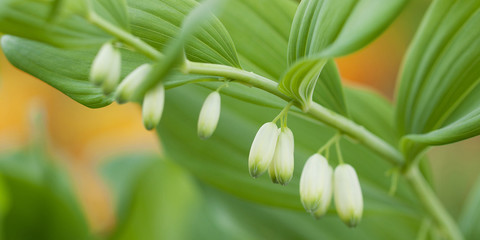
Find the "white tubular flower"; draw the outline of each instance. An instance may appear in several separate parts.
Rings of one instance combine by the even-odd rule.
[[[287,127],[281,129],[278,139],[273,158],[269,168],[269,173],[271,178],[274,183],[280,183],[281,185],[285,185],[289,183],[293,176],[294,166],[294,139],[292,131]]]
[[[216,128],[219,119],[221,107],[221,98],[219,92],[215,91],[210,93],[204,102],[199,116],[197,128],[198,132],[198,136],[203,139],[207,139],[212,135]]]
[[[139,85],[145,78],[147,76],[151,69],[151,65],[149,64],[144,64],[138,67],[128,75],[125,78],[120,84],[117,89],[116,92],[115,97],[118,103],[121,104],[128,102],[126,101],[131,101],[136,89]]]
[[[324,215],[330,204],[332,196],[332,179],[333,169],[329,165],[327,159],[318,153],[311,156],[307,161],[304,166],[300,180],[300,197],[303,205],[307,212],[314,213],[314,216],[318,218]]]
[[[102,85],[105,94],[108,94],[114,91],[120,79],[121,69],[121,55],[119,50],[115,48],[111,42],[107,42],[102,46],[94,60],[91,67],[90,75],[90,79],[94,84],[98,85]]]
[[[142,110],[142,114],[144,125],[147,130],[150,130],[156,127],[159,123],[163,112],[165,93],[164,87],[162,83],[159,83],[156,87],[148,91],[145,95],[143,102]]]
[[[342,164],[337,166],[334,173],[334,195],[337,212],[339,216],[348,226],[353,227],[357,225],[360,221],[362,216],[363,208],[363,199],[361,189],[357,175],[353,167],[347,164]]]
[[[275,147],[277,143],[279,131],[276,124],[272,122],[268,122],[261,126],[256,135],[252,144],[249,155],[248,163],[250,175],[255,178],[259,176],[265,172],[268,168],[272,160],[275,151]]]

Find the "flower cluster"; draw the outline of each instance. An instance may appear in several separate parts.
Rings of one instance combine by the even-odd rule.
[[[141,83],[145,80],[152,69],[151,64],[144,64],[138,67],[126,76],[119,85],[121,74],[121,53],[112,42],[107,42],[100,49],[92,64],[90,74],[90,81],[96,85],[102,87],[103,91],[106,95],[113,93],[117,102],[121,104],[131,101],[135,101],[135,94]],[[159,123],[162,116],[165,98],[165,88],[161,82],[153,88],[147,91],[143,97],[142,108],[142,115],[145,128],[149,130],[154,129]],[[210,137],[216,129],[220,114],[220,99],[219,88],[209,95],[205,101],[201,110],[198,122],[198,134],[200,138],[205,139]]]
[[[329,164],[327,159],[319,153],[316,153],[307,160],[304,166],[300,180],[300,199],[305,209],[317,219],[326,214],[332,199],[334,196],[336,209],[339,216],[348,226],[352,227],[357,225],[361,219],[363,210],[363,201],[361,189],[357,175],[353,167],[340,160],[340,164],[334,170]],[[284,123],[279,129],[274,121],[263,124],[258,131],[253,141],[250,151],[248,162],[248,166],[250,174],[254,179],[258,177],[268,170],[270,177],[274,183],[278,183],[282,185],[288,184],[292,180],[294,169],[294,139],[292,131]],[[333,143],[339,144],[337,135],[332,140],[327,143],[324,149],[329,147]],[[283,111],[276,119],[283,116]]]
[[[261,175],[268,170],[270,177],[274,183],[278,183],[284,185],[288,184],[292,178],[294,167],[294,139],[292,131],[287,127],[278,128],[274,122],[270,122],[264,124],[257,133],[252,144],[249,156],[248,163],[250,175],[255,178]]]
[[[361,219],[363,210],[363,201],[361,189],[356,172],[352,166],[342,163],[333,171],[326,158],[317,153],[308,159],[304,167],[300,181],[300,197],[303,205],[308,213],[309,211],[314,217],[319,218],[327,213],[332,197],[332,193],[334,196],[336,209],[339,216],[348,226],[352,227],[357,225]]]

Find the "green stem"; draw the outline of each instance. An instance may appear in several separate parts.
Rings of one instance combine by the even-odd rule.
[[[449,239],[456,240],[462,240],[463,237],[455,222],[446,210],[438,198],[424,178],[420,172],[417,166],[412,166],[409,172],[407,172],[405,176],[408,181],[430,215],[435,221],[440,228],[448,235]]]
[[[397,166],[403,165],[403,157],[400,152],[377,136],[370,132],[362,126],[314,102],[310,105],[310,108],[304,113],[326,124],[339,130],[343,133],[355,139]],[[183,70],[188,73],[219,76],[246,83],[250,85],[271,93],[288,102],[295,100],[284,94],[278,90],[278,83],[262,76],[240,69],[228,66],[216,64],[192,62],[187,60]],[[296,107],[302,107],[299,103],[295,102]]]
[[[329,139],[317,152],[317,153],[322,154],[322,152],[323,152],[329,149],[332,144],[338,141],[341,136],[341,133],[337,132],[334,136]],[[328,161],[328,158],[327,159]]]
[[[272,121],[274,123],[276,123],[279,119],[283,118],[287,113],[288,115],[288,112],[290,108],[293,104],[293,102],[291,102],[287,104],[283,109]]]
[[[163,58],[163,54],[158,51],[154,48],[137,37],[128,32],[123,29],[118,27],[99,16],[93,11],[89,11],[87,18],[90,22],[115,37],[120,41],[132,47],[137,51],[153,60],[158,60]]]

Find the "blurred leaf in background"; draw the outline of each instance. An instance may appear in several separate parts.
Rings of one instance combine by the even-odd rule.
[[[0,174],[1,178],[0,193],[7,193],[0,198],[0,212],[3,217],[0,235],[5,239],[49,239],[89,239],[90,235],[86,221],[74,194],[70,180],[66,174],[65,168],[59,167],[47,152],[47,139],[44,133],[45,127],[40,113],[34,112],[33,118],[31,143],[22,149],[0,154]]]
[[[138,153],[117,158],[106,164],[101,169],[102,174],[114,191],[118,221],[118,226],[111,239],[269,239],[400,239],[411,238],[415,237],[415,232],[407,232],[403,229],[398,229],[398,224],[417,228],[408,213],[400,218],[390,219],[396,214],[391,212],[366,216],[366,222],[354,231],[346,229],[337,217],[331,214],[318,221],[302,211],[292,210],[268,206],[243,200],[200,182],[177,164],[153,155]],[[398,230],[388,229],[380,229],[376,227],[385,221],[394,222]]]

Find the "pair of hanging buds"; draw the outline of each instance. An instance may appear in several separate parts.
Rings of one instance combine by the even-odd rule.
[[[300,195],[301,201],[306,211],[310,213],[317,219],[325,215],[331,203],[332,195],[334,196],[337,213],[342,221],[350,227],[354,227],[360,222],[363,211],[363,199],[361,189],[356,172],[352,166],[342,163],[333,170],[325,157],[317,153],[311,156],[304,165],[300,181]]]
[[[107,42],[100,49],[92,64],[90,74],[90,81],[96,85],[102,87],[104,94],[108,95],[113,92],[115,92],[114,96],[118,103],[122,104],[133,100],[133,97],[137,88],[147,76],[151,69],[151,64],[144,64],[138,67],[124,78],[119,85],[120,80],[121,66],[121,55],[119,50],[114,46],[112,42]],[[142,105],[142,116],[144,125],[146,129],[150,130],[156,127],[160,121],[162,116],[165,96],[165,90],[163,84],[160,82],[157,86],[151,89],[145,94]]]
[[[284,126],[280,128],[273,122],[268,122],[261,126],[255,137],[250,150],[248,162],[249,172],[251,176],[255,178],[258,177],[268,170],[270,177],[274,183],[278,183],[282,185],[288,184],[291,180],[293,176],[294,166],[294,137],[292,132],[288,127]]]

